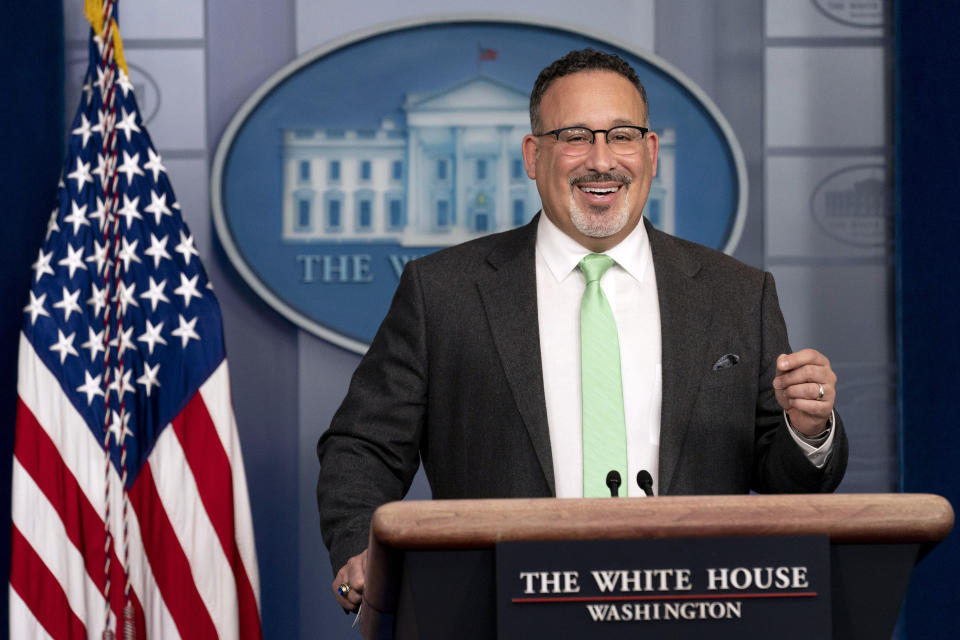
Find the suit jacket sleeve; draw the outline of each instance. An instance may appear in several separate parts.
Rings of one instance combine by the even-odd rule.
[[[425,327],[422,298],[414,263],[410,263],[404,271],[389,311],[370,347],[353,375],[347,395],[318,444],[320,467],[317,494],[323,540],[329,550],[334,572],[367,547],[370,521],[374,509],[387,502],[401,499],[408,489],[419,465],[419,442],[426,414],[426,388]]]
[[[793,493],[830,492],[836,489],[843,477],[848,459],[848,442],[839,413],[835,411],[836,420],[834,441],[826,462],[821,469],[813,465],[789,434],[782,409],[774,396],[772,381],[776,373],[776,359],[781,354],[791,352],[772,274],[764,273],[761,313],[762,356],[760,386],[757,398],[756,439],[753,484],[753,490],[762,493]]]

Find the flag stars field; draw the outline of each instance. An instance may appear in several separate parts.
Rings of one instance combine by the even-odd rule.
[[[179,324],[178,328],[171,331],[171,334],[181,338],[183,348],[186,348],[190,339],[195,339],[199,341],[200,337],[195,330],[197,320],[196,316],[190,320],[186,320],[183,315],[179,315]]]
[[[82,136],[81,148],[85,148],[92,134],[90,121],[87,118],[85,114],[80,114],[81,120],[80,126],[72,130],[72,134]]]
[[[56,343],[51,346],[50,350],[58,353],[60,358],[60,363],[63,364],[67,357],[72,355],[77,356],[79,355],[73,344],[75,333],[71,333],[69,336],[65,336],[62,330],[57,329],[58,337]]]
[[[98,240],[93,240],[94,248],[93,254],[85,260],[89,262],[95,262],[97,267],[96,271],[98,275],[101,273],[106,262],[106,255],[107,249],[106,245],[101,245]]]
[[[114,440],[118,442],[123,438],[129,436],[133,438],[134,434],[128,427],[130,413],[126,411],[119,412],[111,411],[111,421],[108,428],[110,433],[114,436]]]
[[[139,201],[139,196],[131,198],[124,194],[123,199],[123,206],[117,214],[125,218],[126,227],[128,230],[132,228],[133,219],[143,219],[138,209]]]
[[[66,286],[62,286],[62,297],[60,301],[53,304],[54,308],[58,308],[62,310],[64,315],[64,322],[69,321],[71,314],[75,312],[80,313],[81,309],[78,303],[78,299],[81,292],[79,288],[71,292]]]
[[[151,311],[155,311],[160,301],[168,303],[171,302],[164,293],[164,289],[166,285],[166,279],[163,280],[158,283],[154,280],[153,276],[149,276],[149,287],[147,292],[140,294],[140,297],[148,300],[151,304]]]
[[[99,181],[99,185],[102,190],[102,186],[105,181],[106,160],[103,154],[97,153],[97,167],[91,172],[94,176],[98,177]],[[93,129],[96,130],[96,127]]]
[[[44,254],[42,247],[39,251],[37,261],[32,264],[32,268],[35,272],[36,281],[39,282],[42,276],[46,274],[54,275],[54,271],[50,265],[53,254],[52,250],[51,252]]]
[[[117,282],[117,293],[111,300],[115,302],[119,300],[121,309],[119,314],[126,316],[129,305],[137,307],[140,305],[136,301],[135,297],[136,283],[125,284],[122,280]]]
[[[119,398],[128,393],[133,393],[134,389],[130,379],[132,374],[131,369],[125,369],[121,372],[119,368],[115,368],[113,377],[108,386],[108,391],[115,393]]]
[[[162,163],[162,159],[160,154],[156,153],[152,148],[148,148],[147,152],[148,154],[148,161],[143,165],[143,169],[150,171],[154,182],[158,181],[160,172],[166,173],[166,169]]]
[[[158,374],[160,364],[158,363],[152,367],[148,364],[144,366],[144,374],[137,379],[137,383],[138,383],[144,386],[144,393],[149,397],[153,387],[159,387]]]
[[[146,321],[146,329],[144,333],[138,337],[138,340],[147,344],[149,354],[152,355],[153,353],[154,346],[158,343],[165,345],[167,344],[166,340],[162,337],[162,331],[164,323],[161,321],[155,327],[148,318]]]
[[[151,233],[150,240],[151,245],[148,249],[144,250],[144,254],[152,258],[154,262],[154,269],[158,269],[160,265],[160,261],[163,259],[173,260],[171,256],[168,252],[166,248],[168,237],[163,235],[162,239]]]
[[[24,311],[30,314],[30,321],[31,325],[35,324],[36,320],[38,316],[49,316],[49,314],[46,310],[44,304],[47,294],[46,292],[37,297],[33,291],[29,291],[30,300]]]
[[[119,255],[119,259],[124,263],[124,272],[129,272],[131,260],[138,263],[142,262],[136,251],[139,240],[139,238],[129,242],[125,237],[121,238],[122,248]]]
[[[153,214],[155,218],[155,224],[159,226],[164,215],[172,216],[172,212],[166,204],[166,194],[158,195],[155,191],[151,191],[150,195],[151,203],[144,208],[144,212]]]
[[[122,68],[118,70],[117,86],[121,88],[124,97],[126,98],[129,92],[133,90],[133,85],[130,81],[128,75]],[[139,132],[139,129],[136,130]]]
[[[132,178],[135,176],[142,176],[145,174],[139,166],[139,153],[135,153],[132,157],[127,151],[123,151],[123,163],[118,167],[117,171],[125,176],[127,184],[131,184]]]
[[[74,235],[77,235],[81,226],[89,226],[89,222],[86,217],[87,204],[81,206],[75,202],[71,202],[71,214],[65,217],[63,221],[72,225],[72,231]]]
[[[91,296],[87,299],[87,304],[94,307],[94,316],[95,318],[99,316],[106,305],[107,290],[98,288],[97,283],[91,283]]]
[[[69,277],[71,280],[74,276],[74,273],[79,269],[86,270],[87,268],[83,261],[84,248],[82,246],[76,249],[71,245],[67,244],[66,248],[69,255],[56,263],[60,266],[64,266],[68,268]]]
[[[180,243],[175,247],[175,251],[182,254],[185,263],[189,265],[191,260],[191,256],[199,256],[199,253],[194,246],[194,239],[192,235],[186,233],[182,230],[180,230]]]
[[[109,346],[116,348],[118,348],[118,355],[122,356],[127,350],[135,350],[136,348],[132,335],[134,331],[134,327],[128,327],[120,332],[119,336],[110,341]]]
[[[93,327],[88,326],[88,340],[81,345],[81,348],[86,349],[90,352],[89,358],[91,362],[95,362],[99,353],[106,351],[103,345],[103,337],[104,331],[102,330],[98,332],[94,331]],[[99,381],[100,376],[96,377]],[[85,385],[87,382],[85,379]]]
[[[204,296],[197,291],[197,282],[200,275],[196,275],[188,280],[185,274],[181,272],[180,275],[181,282],[180,286],[173,290],[175,294],[183,297],[183,304],[184,308],[188,308],[193,297],[200,298]]]
[[[100,197],[96,198],[96,208],[87,215],[90,220],[96,220],[98,224],[97,229],[102,232],[106,221],[106,208],[105,203]]]
[[[89,371],[84,370],[84,375],[85,377],[84,384],[77,388],[76,391],[86,394],[87,404],[90,405],[96,396],[103,396],[104,393],[101,387],[101,381],[102,375],[91,376]]]
[[[68,179],[76,180],[76,188],[79,192],[86,183],[93,183],[93,179],[90,172],[90,163],[85,163],[79,158],[77,158],[75,170],[67,175]]]
[[[51,234],[55,232],[60,230],[57,218],[59,213],[59,209],[55,208],[52,212],[50,217],[48,223],[45,236],[45,241],[49,240]]]
[[[122,115],[120,121],[116,124],[116,128],[122,131],[126,136],[127,141],[129,142],[133,133],[139,133],[140,129],[137,125],[135,121],[138,114],[135,111],[127,113],[125,109],[121,108]],[[136,155],[133,160],[136,161],[137,157]],[[128,180],[130,179],[128,175]]]

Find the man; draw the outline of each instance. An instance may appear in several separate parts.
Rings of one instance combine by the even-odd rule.
[[[421,458],[435,498],[469,498],[603,495],[607,468],[621,470],[628,480],[620,495],[641,493],[629,481],[639,469],[651,472],[659,494],[832,491],[842,478],[847,458],[846,436],[833,410],[836,378],[826,357],[811,348],[791,353],[771,276],[714,251],[658,232],[641,218],[657,164],[658,138],[649,128],[645,91],[631,68],[617,56],[588,50],[572,52],[542,71],[531,94],[531,133],[522,140],[526,172],[537,184],[544,210],[528,226],[435,253],[407,265],[389,313],[353,378],[347,397],[318,445],[321,469],[317,492],[324,540],[330,550],[338,602],[353,611],[361,600],[369,522],[375,507],[405,495]],[[598,444],[616,462],[596,462]]]

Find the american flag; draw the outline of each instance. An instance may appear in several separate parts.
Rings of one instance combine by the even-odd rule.
[[[55,207],[36,258],[20,341],[15,456],[13,464],[12,549],[9,598],[11,638],[98,638],[261,638],[258,574],[246,482],[231,401],[219,308],[199,258],[194,239],[183,221],[162,160],[145,129],[123,61],[115,20],[91,18],[90,60],[80,104],[69,135],[69,148]]]
[[[496,49],[488,48],[483,47],[482,45],[478,44],[478,61],[493,61],[497,59],[498,53]]]

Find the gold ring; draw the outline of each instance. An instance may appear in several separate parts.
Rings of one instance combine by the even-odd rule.
[[[346,597],[347,594],[351,591],[352,587],[348,582],[343,582],[345,583],[340,584],[337,589],[337,593],[342,597]]]
[[[824,389],[823,385],[818,383],[818,395],[816,399],[817,400],[819,401],[823,399],[824,395]]]

